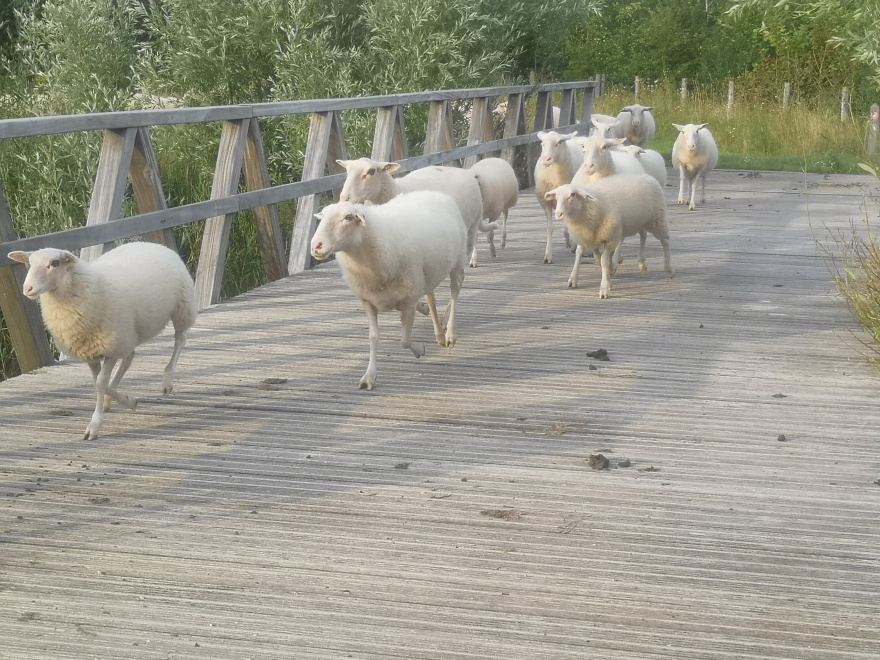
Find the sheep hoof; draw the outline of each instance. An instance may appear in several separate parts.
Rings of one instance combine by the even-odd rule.
[[[692,211],[696,210],[696,206],[692,204],[688,207],[690,211]]]
[[[545,256],[543,264],[550,264],[552,263],[552,259],[549,257]]]
[[[137,409],[138,403],[138,399],[136,398],[131,398],[130,397],[128,406],[130,410],[134,411]]]
[[[372,390],[374,386],[374,382],[373,378],[365,375],[359,383],[358,389]]]
[[[571,280],[569,280],[568,283],[568,288],[577,288],[577,284],[575,283]]]
[[[503,238],[500,244],[500,248],[503,249],[506,247],[506,240],[504,239]]]
[[[469,264],[470,269],[471,268],[475,268],[477,267],[477,263],[475,261],[471,261]]]
[[[674,278],[675,276],[675,270],[671,268],[669,269],[666,270],[666,271],[670,278]]]
[[[639,268],[641,273],[643,274],[647,273],[647,269],[645,264],[643,263],[639,263]]]
[[[456,334],[447,333],[445,340],[446,341],[445,348],[453,348],[456,342]]]
[[[83,440],[94,440],[98,438],[98,428],[93,428],[91,423],[87,428],[83,437]]]
[[[677,202],[680,206],[681,205],[685,204],[685,200],[680,198]]]

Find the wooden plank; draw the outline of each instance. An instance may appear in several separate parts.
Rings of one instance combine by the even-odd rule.
[[[577,123],[576,103],[577,99],[576,90],[565,90],[561,93],[560,116],[559,126],[562,127]]]
[[[205,226],[196,276],[196,285],[198,292],[200,310],[220,301],[220,297],[233,216],[232,212],[207,219]],[[238,190],[240,184],[247,143],[249,119],[224,122],[218,152],[211,195],[212,199],[227,198]]]
[[[121,216],[123,199],[128,180],[137,132],[137,128],[128,128],[121,130],[105,130],[101,154],[92,195],[90,201],[86,225],[91,226],[118,220]],[[83,249],[80,256],[84,261],[92,261],[101,255],[104,250],[112,247],[112,243],[88,246]]]
[[[337,163],[338,160],[349,160],[349,154],[345,138],[345,132],[340,111],[334,111],[331,116],[331,126],[328,147],[327,165],[328,171],[331,175],[338,174],[342,174],[346,172],[345,168]],[[338,203],[341,191],[341,187],[332,189],[334,201]]]
[[[581,109],[580,120],[582,123],[589,122],[593,112],[593,106],[595,95],[595,87],[590,87],[588,88],[584,88],[583,92]]]
[[[506,139],[514,137],[526,132],[524,119],[525,111],[525,95],[519,94],[512,94],[508,96],[503,132],[503,138]],[[505,146],[502,150],[502,158],[506,159],[513,167],[516,150],[514,146]]]
[[[378,109],[371,156],[373,160],[384,162],[392,160],[398,161],[408,157],[403,111],[402,106],[386,106]]]
[[[287,261],[285,257],[284,241],[280,225],[277,207],[275,204],[271,204],[253,208],[255,217],[261,255],[265,272],[270,282],[287,276]],[[249,191],[259,190],[271,187],[271,181],[258,119],[251,119],[249,123],[247,144],[244,161],[245,180]]]
[[[136,136],[129,175],[136,203],[141,214],[150,213],[166,209],[167,205],[158,163],[150,133],[148,128],[138,128]],[[173,250],[177,250],[176,240],[172,229],[169,228],[145,233],[145,240],[159,243]]]
[[[289,255],[288,270],[290,274],[299,273],[311,267],[310,243],[317,224],[314,216],[318,209],[319,200],[317,195],[307,195],[298,200]],[[328,158],[332,120],[330,113],[312,113],[303,167],[302,181],[317,180],[324,176]]]
[[[430,104],[426,133],[424,153],[431,154],[450,150],[454,148],[454,135],[450,105],[448,101],[435,101]]]
[[[28,268],[22,264],[15,263],[0,268],[0,309],[8,329],[16,359],[22,372],[26,373],[54,363],[54,356],[43,323],[38,303],[23,296],[21,292]],[[2,182],[0,182],[0,241],[7,242],[17,238]]]
[[[7,139],[99,130],[116,130],[167,125],[180,125],[224,121],[232,121],[250,118],[356,109],[367,109],[445,100],[460,100],[485,96],[497,96],[520,93],[530,93],[537,90],[556,91],[594,87],[600,83],[591,80],[549,84],[538,86],[526,85],[432,91],[390,95],[333,99],[318,99],[229,106],[212,106],[193,108],[175,108],[152,110],[136,110],[86,114],[20,118],[0,120],[0,139]]]
[[[492,134],[492,119],[490,101],[489,97],[481,97],[473,100],[473,104],[471,110],[471,117],[467,142],[469,146],[475,145],[490,141],[495,137]],[[479,156],[471,156],[463,160],[463,166],[466,168],[470,167],[479,160]]]
[[[536,106],[534,122],[534,131],[547,130],[553,130],[552,101],[552,93],[543,90],[536,95]]]

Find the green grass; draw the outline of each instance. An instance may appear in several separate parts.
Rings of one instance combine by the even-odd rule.
[[[672,123],[708,123],[719,146],[719,167],[730,169],[797,171],[824,173],[864,173],[857,163],[865,161],[865,122],[857,118],[840,119],[839,110],[831,101],[824,107],[793,106],[785,111],[780,105],[742,98],[728,111],[725,94],[713,89],[699,88],[684,101],[670,84],[642,92],[638,103],[653,107],[658,126],[656,135],[649,146],[669,159],[673,144],[678,134]],[[614,115],[624,106],[635,102],[633,95],[625,90],[612,88],[594,105],[594,112]]]

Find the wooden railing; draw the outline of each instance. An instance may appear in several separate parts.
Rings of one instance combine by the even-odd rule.
[[[146,110],[0,120],[0,140],[103,130],[103,144],[85,227],[19,239],[0,180],[0,304],[21,370],[27,372],[54,361],[37,305],[20,294],[26,267],[8,260],[7,252],[51,247],[81,251],[81,258],[93,260],[116,241],[138,236],[176,248],[172,228],[206,219],[196,278],[200,308],[219,302],[233,214],[253,209],[266,276],[270,281],[310,268],[309,244],[320,194],[341,188],[345,176],[335,160],[348,158],[341,111],[376,109],[377,115],[371,157],[377,160],[400,160],[402,172],[461,159],[466,167],[484,153],[499,152],[512,163],[515,148],[537,141],[535,132],[551,127],[554,92],[560,97],[561,127],[588,128],[597,83],[593,80],[534,86],[515,86],[452,90],[369,97],[294,101],[232,106]],[[223,122],[210,199],[168,209],[150,132],[150,127]],[[260,118],[308,114],[312,116],[300,182],[271,186],[260,125]],[[420,103],[430,103],[423,155],[409,158],[404,117],[406,106]],[[465,146],[455,145],[451,102],[472,100],[469,134]],[[276,204],[298,198],[290,250],[286,254]],[[506,96],[508,105],[501,140],[493,135],[492,111],[498,96]],[[124,195],[130,180],[139,215],[121,218]],[[526,129],[526,103],[535,96],[533,131]],[[247,192],[238,192],[243,173]]]

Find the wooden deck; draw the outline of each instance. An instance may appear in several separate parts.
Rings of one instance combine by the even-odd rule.
[[[708,203],[694,212],[670,206],[675,280],[665,277],[659,243],[649,238],[647,276],[635,268],[636,240],[629,239],[610,300],[598,300],[598,271],[585,265],[578,291],[565,288],[572,261],[558,230],[554,265],[541,265],[545,232],[532,194],[524,192],[504,251],[467,274],[455,349],[437,347],[428,320],[417,318],[415,337],[429,346],[420,361],[399,346],[398,319],[385,313],[376,390],[356,390],[367,361],[366,318],[333,264],[264,287],[203,312],[180,362],[176,394],[157,396],[172,341],[167,335],[142,349],[122,389],[142,398],[138,412],[111,412],[97,441],[80,440],[94,404],[91,376],[82,364],[63,364],[0,385],[0,658],[409,659],[877,659],[880,649],[880,374],[866,362],[811,235],[857,220],[872,178],[807,176],[790,174],[723,172],[710,179]],[[592,470],[587,459],[598,452],[610,459],[610,470]],[[608,363],[585,355],[599,348],[608,350]]]

